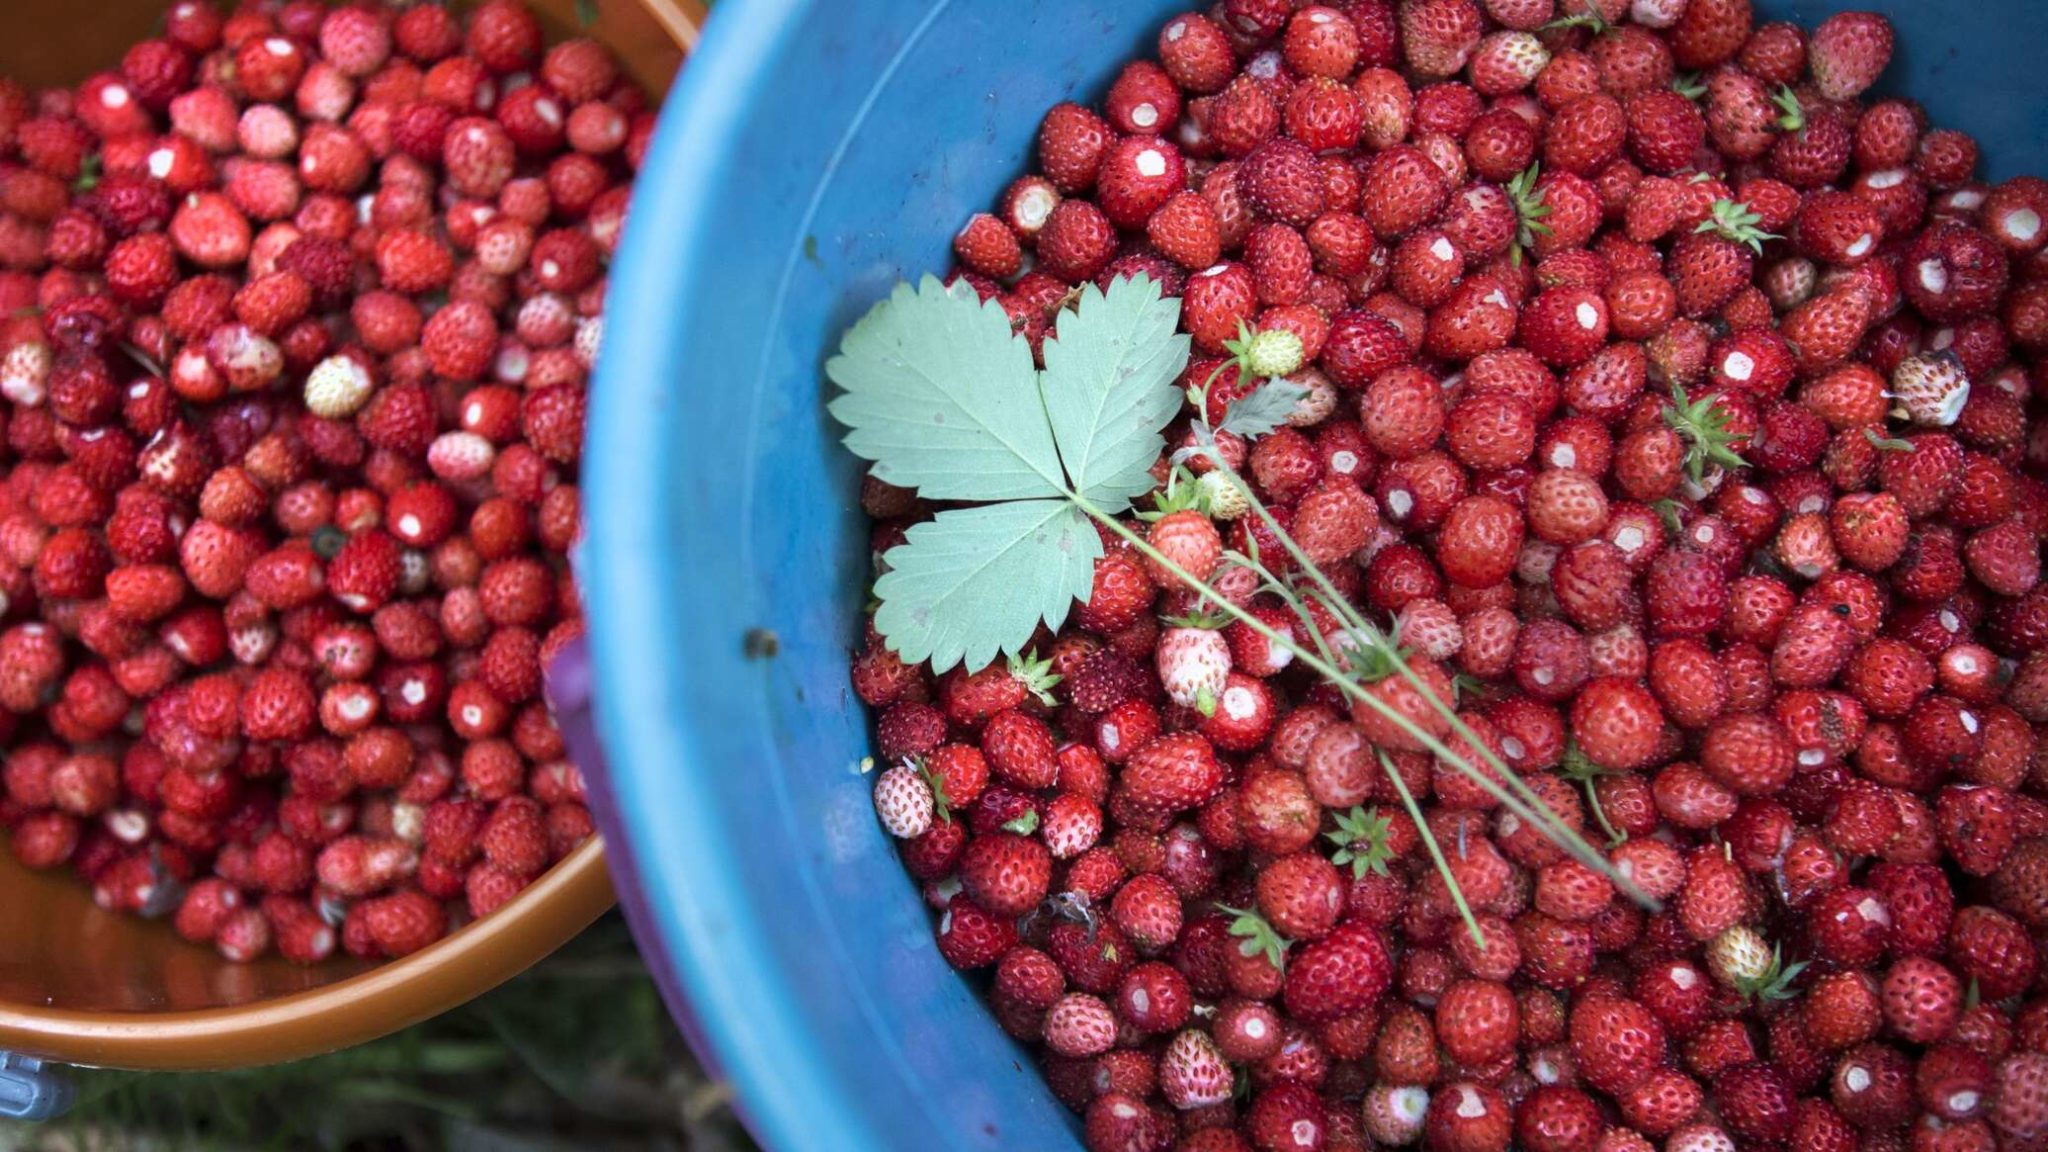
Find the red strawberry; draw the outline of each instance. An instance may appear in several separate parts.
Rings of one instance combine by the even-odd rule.
[[[1289,1013],[1307,1021],[1330,1021],[1376,1005],[1393,982],[1393,966],[1378,931],[1362,923],[1343,923],[1323,938],[1296,949],[1288,959],[1285,976],[1285,999]]]
[[[1474,0],[1411,0],[1400,7],[1401,42],[1409,67],[1424,77],[1439,78],[1454,75],[1463,68],[1480,41],[1484,30],[1483,16]]]
[[[1599,768],[1620,772],[1644,767],[1654,761],[1661,745],[1663,714],[1654,696],[1635,682],[1609,677],[1588,681],[1571,705],[1571,735],[1586,758]]]
[[[1874,84],[1890,61],[1894,38],[1890,22],[1880,14],[1869,12],[1843,12],[1830,17],[1814,29],[1808,43],[1808,63],[1817,87],[1824,98],[1833,101],[1848,101],[1860,95]]]
[[[1668,175],[1691,167],[1706,137],[1706,124],[1691,100],[1667,88],[1656,88],[1630,97],[1627,104],[1627,139],[1630,152],[1647,172]]]
[[[1367,165],[1362,179],[1368,191],[1361,204],[1361,213],[1383,239],[1396,238],[1431,220],[1443,206],[1450,189],[1441,171],[1420,149],[1403,145],[1378,153]]]
[[[1580,97],[1558,109],[1546,126],[1543,153],[1546,163],[1561,172],[1589,177],[1619,157],[1628,138],[1629,118],[1621,103],[1604,93]]]
[[[1637,1087],[1666,1057],[1666,1038],[1662,1027],[1646,1008],[1632,1001],[1615,996],[1581,998],[1571,1010],[1569,1028],[1572,1057],[1585,1081],[1596,1089],[1617,1096]]]
[[[1793,346],[1801,372],[1811,374],[1832,366],[1847,358],[1862,340],[1870,319],[1870,306],[1866,295],[1851,289],[1827,293],[1798,306],[1781,322],[1780,333]]]
[[[1207,740],[1190,732],[1162,735],[1134,751],[1125,765],[1119,788],[1131,804],[1162,812],[1176,812],[1199,806],[1211,799],[1222,785],[1222,771]]]

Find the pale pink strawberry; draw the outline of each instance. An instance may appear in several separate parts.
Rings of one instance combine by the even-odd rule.
[[[905,764],[889,768],[877,778],[874,796],[875,808],[884,828],[892,837],[908,840],[922,835],[931,828],[934,816],[934,798],[930,785],[915,768]]]
[[[1225,1102],[1233,1095],[1235,1080],[1234,1070],[1208,1033],[1195,1029],[1187,1029],[1177,1034],[1159,1057],[1158,1076],[1160,1092],[1172,1107],[1181,1111],[1207,1107]]]
[[[1915,425],[1945,427],[1956,423],[1970,395],[1970,381],[1959,357],[1949,350],[1911,355],[1901,360],[1891,376],[1891,393]]]
[[[1155,658],[1162,687],[1176,704],[1211,711],[1224,688],[1232,663],[1230,647],[1221,630],[1207,625],[1206,621],[1192,621],[1183,625],[1167,629],[1160,637]]]

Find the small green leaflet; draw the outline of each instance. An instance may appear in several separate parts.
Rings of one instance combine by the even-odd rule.
[[[1230,404],[1220,430],[1235,434],[1249,440],[1267,435],[1285,423],[1308,393],[1304,386],[1281,379],[1269,379],[1251,392]]]
[[[1102,554],[1100,539],[1084,514],[1064,500],[1031,500],[948,510],[908,531],[905,543],[885,553],[889,570],[874,585],[882,604],[875,617],[876,626],[903,660],[916,663],[928,660],[940,671],[962,662],[977,669],[1027,644],[1041,619],[1055,629],[1062,623],[1072,602],[1091,593],[1094,563]]]
[[[1075,491],[1097,503],[1124,503],[1156,486],[1149,470],[1164,444],[1158,431],[1179,411],[1183,397],[1171,386],[1189,359],[1190,337],[1177,333],[1179,306],[1165,306],[1158,286],[1146,278],[1141,285],[1115,281],[1107,295],[1091,284],[1082,292],[1076,309],[1059,315],[1055,338],[1044,342],[1041,387],[1061,459]]]
[[[915,527],[883,558],[888,570],[875,584],[877,628],[902,658],[944,670],[963,662],[978,669],[1002,654],[1017,655],[1041,622],[1057,628],[1076,600],[1089,596],[1101,544],[1084,508],[1114,516],[1155,485],[1149,469],[1165,446],[1161,431],[1183,402],[1173,385],[1189,357],[1189,338],[1176,332],[1180,305],[1143,277],[1085,290],[1044,344],[1045,371],[1034,370],[1029,344],[1013,332],[1002,307],[928,276],[914,289],[902,284],[850,329],[825,372],[843,391],[829,409],[848,428],[847,447],[874,464],[873,475],[933,500],[971,502]]]
[[[993,301],[983,304],[964,281],[950,291],[936,277],[926,276],[916,289],[902,283],[850,329],[824,370],[845,392],[829,405],[832,415],[851,429],[844,442],[855,454],[874,463],[873,474],[888,483],[917,490],[928,499],[985,501],[1063,496],[1065,480],[1027,342],[1013,336],[1007,314]]]

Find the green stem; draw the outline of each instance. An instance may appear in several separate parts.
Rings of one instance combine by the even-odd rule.
[[[1582,782],[1588,805],[1600,827],[1608,837],[1610,849],[1626,841],[1626,837],[1616,830],[1605,815],[1596,793],[1595,780],[1589,778]]]
[[[1547,836],[1592,868],[1602,872],[1645,907],[1656,908],[1656,902],[1609,864],[1576,830],[1567,825],[1527,783],[1474,735],[1452,707],[1442,700],[1404,660],[1395,658],[1392,665],[1534,812],[1519,813]],[[1326,604],[1349,627],[1364,635],[1378,635],[1378,630],[1365,621],[1311,558],[1237,473],[1213,448],[1213,430],[1198,416],[1197,433],[1202,438],[1204,454],[1238,489],[1249,505],[1303,571],[1313,579],[1322,592]],[[1474,778],[1485,782],[1484,773],[1473,772]],[[1311,626],[1312,633],[1320,640],[1319,630]],[[1499,799],[1499,789],[1488,788]]]
[[[1366,705],[1478,785],[1506,809],[1535,826],[1556,829],[1559,834],[1547,837],[1652,911],[1661,907],[1551,812],[1547,820],[1483,772],[1478,771],[1436,737],[1356,683],[1333,665],[1221,596],[1205,581],[1197,578],[1155,548],[1139,534],[1080,495],[1070,491],[1065,494],[1080,511],[1106,526],[1144,555],[1192,587],[1205,590],[1224,612],[1290,653],[1353,700]],[[1462,734],[1470,746],[1487,753],[1482,743],[1453,715],[1451,725]],[[1538,806],[1548,812],[1547,805],[1538,800]]]
[[[1383,770],[1396,789],[1403,804],[1417,828],[1424,845],[1439,872],[1444,876],[1450,896],[1472,939],[1482,952],[1487,948],[1486,939],[1458,884],[1448,868],[1448,862],[1409,789],[1385,752],[1379,750],[1378,755]]]

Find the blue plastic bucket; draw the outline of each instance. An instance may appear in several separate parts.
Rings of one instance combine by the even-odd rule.
[[[754,1131],[778,1152],[1078,1149],[1071,1120],[933,947],[928,915],[870,809],[867,718],[846,681],[866,570],[866,530],[856,504],[858,471],[826,414],[820,365],[842,330],[900,277],[944,268],[953,231],[1023,169],[1043,110],[1063,98],[1093,98],[1185,0],[860,0],[722,0],[670,104],[691,114],[669,116],[646,164],[610,296],[607,343],[590,422],[585,580],[597,672],[599,733],[611,756],[605,816],[620,892],[679,1019],[736,1088]],[[2038,48],[2048,41],[2048,6],[2025,0],[1966,3],[1763,4],[1765,11],[1809,23],[1840,7],[1886,8],[1902,33],[1891,86],[1926,102],[1937,123],[1969,127],[1987,145],[1989,176],[2048,170],[2048,112]]]

